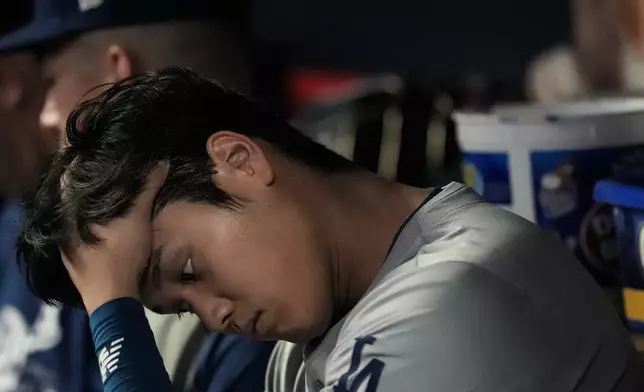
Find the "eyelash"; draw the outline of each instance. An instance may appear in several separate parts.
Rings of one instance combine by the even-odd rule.
[[[191,268],[192,272],[186,273],[183,268],[180,274],[180,281],[186,283],[190,283],[195,281],[195,275],[194,268],[192,264],[192,260],[188,259],[189,260],[187,261],[191,263]]]
[[[195,280],[195,275],[194,271],[191,273],[187,273],[182,271],[180,274],[180,278],[181,282],[188,283],[194,282]],[[176,314],[180,319],[184,314],[193,313],[192,309],[190,305],[184,303],[183,306],[187,307],[185,308],[181,308]]]
[[[192,307],[189,303],[185,302],[183,302],[176,313],[176,315],[180,318],[185,314],[194,314],[194,311]]]
[[[179,310],[176,314],[178,318],[182,318],[183,316],[183,315],[192,313],[192,309],[190,308],[187,310]]]

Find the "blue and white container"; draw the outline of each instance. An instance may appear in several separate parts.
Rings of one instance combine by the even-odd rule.
[[[596,201],[611,204],[613,208],[614,222],[617,244],[617,254],[620,261],[620,279],[623,286],[644,290],[644,187],[619,183],[613,180],[602,180],[595,185],[594,196]]]
[[[598,202],[607,203],[613,206],[614,222],[616,234],[616,245],[619,262],[619,280],[623,288],[623,297],[625,314],[631,328],[639,332],[644,332],[644,182],[640,182],[640,186],[621,183],[614,180],[602,180],[595,185],[594,197]]]
[[[497,108],[490,113],[455,113],[458,140],[463,152],[463,170],[465,181],[488,200],[512,211],[557,234],[589,268],[601,284],[613,284],[616,259],[611,207],[603,204],[596,204],[593,198],[593,187],[598,180],[612,176],[612,167],[623,158],[644,147],[644,98],[619,98],[545,106],[517,106]]]

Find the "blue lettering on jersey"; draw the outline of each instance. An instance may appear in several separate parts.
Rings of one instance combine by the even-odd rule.
[[[361,370],[356,373],[361,363],[362,355],[365,345],[372,345],[376,340],[374,336],[357,337],[353,351],[349,369],[345,374],[341,376],[338,383],[333,390],[335,392],[356,392],[367,381],[365,392],[376,392],[385,364],[380,359],[371,359]],[[349,378],[355,374],[355,377],[349,386]]]

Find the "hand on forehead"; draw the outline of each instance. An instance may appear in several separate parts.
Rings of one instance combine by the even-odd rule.
[[[133,206],[129,210],[128,216],[137,215],[144,215],[151,216],[154,206],[154,201],[157,194],[165,182],[169,169],[169,163],[165,161],[160,161],[148,175],[143,189],[134,202]],[[60,176],[60,182],[61,198],[63,202],[71,202],[71,197],[70,192],[73,192],[75,185],[70,173],[70,169],[68,169]],[[69,168],[73,168],[74,164],[79,158],[75,158],[69,166]],[[69,206],[73,208],[75,206]]]

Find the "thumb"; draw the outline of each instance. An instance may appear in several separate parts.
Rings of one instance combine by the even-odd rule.
[[[65,250],[61,247],[59,247],[59,252],[64,266],[67,271],[69,276],[74,284],[76,285],[78,281],[77,275],[76,268],[82,268],[82,266],[76,265],[79,263],[73,263],[70,257]]]
[[[151,211],[154,200],[158,192],[165,182],[169,169],[169,163],[166,161],[160,161],[148,175],[143,190],[137,199],[134,208],[140,211]]]

